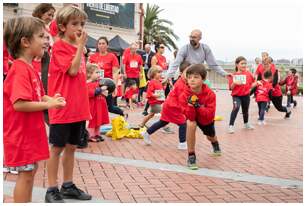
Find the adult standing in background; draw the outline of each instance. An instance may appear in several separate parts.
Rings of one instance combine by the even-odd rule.
[[[208,65],[208,67],[214,70],[219,74],[225,77],[230,74],[228,73],[222,68],[218,65],[212,52],[208,45],[199,42],[202,38],[202,33],[200,30],[196,29],[191,32],[191,33],[189,37],[190,39],[190,43],[185,45],[181,48],[179,50],[175,60],[170,66],[167,73],[167,77],[169,78],[173,78],[181,63],[185,60],[192,64],[203,64],[205,61]]]
[[[147,74],[149,69],[151,68],[151,61],[152,57],[156,54],[151,50],[150,44],[146,44],[144,48],[145,52],[146,53],[142,54],[143,65],[146,78],[147,81],[148,79]]]

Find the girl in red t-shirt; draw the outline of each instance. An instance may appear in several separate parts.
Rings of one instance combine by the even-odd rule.
[[[63,108],[66,104],[65,99],[58,94],[53,97],[50,97],[44,94],[43,86],[38,74],[34,69],[32,63],[34,57],[43,55],[45,47],[44,28],[43,22],[33,17],[21,17],[8,20],[4,29],[4,39],[8,49],[15,60],[12,65],[4,82],[4,93],[3,97],[4,115],[3,133],[4,151],[4,165],[19,172],[14,192],[14,202],[31,202],[34,177],[38,166],[37,161],[49,159],[49,153],[47,137],[44,121],[43,110],[54,108]]]
[[[246,69],[247,63],[246,59],[244,57],[240,56],[240,57],[236,58],[235,63],[236,67],[235,68],[236,72],[229,78],[229,84],[230,90],[233,92],[231,93],[233,100],[233,108],[230,117],[229,129],[229,133],[234,133],[234,123],[237,116],[239,110],[241,105],[242,110],[244,123],[244,127],[247,129],[254,129],[252,125],[248,122],[249,118],[248,109],[249,111],[250,99],[250,91],[252,84],[254,81],[254,79],[251,73]]]
[[[131,110],[135,109],[134,108],[134,103],[136,103],[137,99],[138,89],[137,84],[135,80],[131,80],[130,83],[130,84],[126,89],[125,94],[124,96],[127,104],[126,106]]]
[[[151,109],[150,113],[146,116],[144,118],[142,122],[139,126],[144,127],[147,122],[152,118],[154,117],[154,115],[161,112],[161,105],[165,100],[165,96],[163,86],[161,82],[161,76],[162,68],[158,66],[154,66],[149,70],[148,74],[150,81],[148,84],[147,92],[147,96],[146,97]]]
[[[109,119],[107,105],[105,97],[108,95],[107,87],[105,86],[100,87],[98,80],[100,76],[100,72],[98,66],[98,65],[88,63],[86,67],[87,80],[87,84],[89,99],[90,109],[92,118],[89,122],[88,127],[89,137],[89,141],[95,142],[104,141],[104,139],[100,134],[100,126],[104,124],[108,124],[109,123]]]

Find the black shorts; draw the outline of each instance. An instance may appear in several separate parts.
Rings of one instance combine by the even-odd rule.
[[[54,146],[59,147],[65,147],[66,143],[73,145],[78,145],[80,141],[82,132],[85,128],[86,123],[85,121],[81,121],[81,122],[68,123],[64,124],[50,124],[49,133],[49,143]]]
[[[213,122],[210,124],[206,125],[202,125],[198,122],[197,121],[197,126],[200,128],[204,135],[211,137],[215,137],[216,133],[215,135],[215,131],[214,122]]]
[[[128,87],[132,85],[133,79],[136,83],[138,89],[139,87],[139,78],[127,78],[125,83],[126,85],[126,87]]]

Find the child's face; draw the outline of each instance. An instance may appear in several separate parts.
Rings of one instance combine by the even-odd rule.
[[[35,33],[32,38],[31,40],[28,48],[30,49],[31,53],[31,55],[41,57],[43,56],[45,50],[47,49],[48,41],[45,37],[45,31],[46,30],[42,29],[40,31]]]
[[[83,30],[85,23],[85,19],[83,18],[72,18],[68,21],[67,25],[62,27],[61,30],[64,31],[64,36],[70,40],[73,41],[75,41],[75,35],[80,36]]]
[[[98,80],[100,76],[100,72],[99,69],[95,69],[91,76],[91,80],[94,81]]]
[[[53,19],[55,11],[54,9],[50,9],[50,10],[44,13],[41,17],[41,19],[46,23],[44,24],[49,24]]]
[[[158,71],[159,72],[155,73],[154,78],[155,79],[159,80],[161,78],[162,70],[158,70]]]
[[[192,90],[197,89],[202,87],[203,81],[203,80],[200,74],[191,74],[187,75],[187,82],[189,86]]]
[[[241,61],[237,64],[236,65],[238,69],[238,71],[245,71],[246,70],[247,62],[244,60]]]

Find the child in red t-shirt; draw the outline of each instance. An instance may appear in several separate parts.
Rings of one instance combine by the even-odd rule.
[[[214,155],[221,155],[221,151],[219,145],[216,134],[215,133],[214,120],[216,108],[216,96],[214,92],[203,82],[206,78],[207,72],[205,66],[202,64],[194,64],[187,69],[186,73],[186,77],[188,85],[182,92],[183,93],[180,97],[180,104],[182,107],[187,119],[187,135],[188,157],[187,164],[190,169],[198,169],[196,164],[195,143],[195,135],[197,126],[201,129],[203,133],[211,143],[213,148]]]
[[[161,105],[165,100],[164,88],[161,82],[161,78],[162,68],[158,66],[154,66],[152,67],[151,67],[148,73],[148,75],[150,79],[150,81],[147,88],[147,95],[146,97],[149,104],[151,108],[150,113],[146,116],[144,118],[142,122],[139,126],[144,127],[147,122],[152,118],[154,117],[154,115],[161,112]],[[150,140],[145,143],[150,144]]]
[[[89,100],[91,114],[92,118],[89,122],[88,127],[89,137],[89,141],[95,142],[104,141],[104,139],[100,134],[100,126],[104,124],[108,124],[109,122],[108,110],[106,101],[105,97],[108,95],[108,91],[106,86],[100,86],[98,80],[100,76],[100,72],[98,66],[99,65],[87,63],[86,68],[87,80],[87,84]]]
[[[240,56],[235,61],[235,65],[236,65],[235,69],[236,71],[229,79],[229,84],[230,90],[233,92],[231,93],[233,100],[233,108],[230,117],[229,129],[229,133],[234,133],[234,123],[237,116],[239,110],[241,105],[242,110],[244,123],[244,127],[247,129],[254,129],[254,128],[249,122],[249,115],[248,113],[250,101],[250,91],[252,84],[254,81],[253,74],[246,70],[247,63],[246,59],[244,57]]]
[[[265,111],[268,103],[272,97],[273,88],[272,83],[272,73],[270,70],[263,72],[263,79],[254,83],[252,87],[253,87],[251,93],[255,92],[256,99],[255,99],[258,105],[259,113],[258,111],[259,116],[258,121],[258,125],[264,125],[266,124],[264,120]]]
[[[126,106],[130,109],[133,110],[134,108],[134,103],[136,103],[137,99],[138,89],[137,84],[135,80],[130,80],[129,85],[126,89],[125,94],[124,96],[127,104]]]
[[[286,85],[287,103],[287,107],[290,108],[292,103],[295,108],[297,106],[297,102],[292,97],[298,93],[298,85],[297,87],[298,81],[298,76],[296,74],[296,69],[292,68],[291,68],[288,75],[285,79],[280,82],[281,85]]]
[[[179,97],[182,92],[181,92],[187,85],[185,79],[186,68],[191,64],[187,62],[183,62],[180,66],[180,70],[181,76],[176,82],[174,85],[173,91],[172,89],[163,104],[162,109],[161,116],[160,120],[155,123],[147,129],[147,131],[141,133],[144,138],[145,143],[149,145],[150,143],[151,145],[150,135],[157,131],[158,129],[163,128],[170,123],[170,122],[178,125],[179,127],[179,142],[178,149],[184,150],[187,149],[186,136],[186,118],[182,111],[182,109],[180,105],[179,104]]]
[[[14,192],[14,202],[31,202],[34,178],[38,165],[38,161],[49,159],[49,153],[47,137],[44,121],[43,110],[54,108],[63,108],[66,104],[65,99],[56,93],[53,98],[45,95],[41,80],[37,72],[33,69],[32,61],[35,56],[41,56],[44,52],[45,45],[44,32],[44,23],[39,19],[32,17],[21,17],[8,20],[4,29],[4,39],[8,49],[15,59],[8,73],[3,86],[3,104],[4,108],[3,113],[4,118],[3,125],[4,161],[4,165],[19,172]]]
[[[88,200],[92,197],[76,187],[73,183],[74,154],[77,146],[81,140],[81,136],[85,128],[86,120],[91,119],[86,82],[86,70],[85,57],[83,52],[87,39],[87,34],[84,27],[87,17],[86,13],[78,7],[72,6],[65,6],[57,12],[56,20],[58,28],[58,36],[61,38],[55,42],[52,48],[52,53],[49,68],[50,76],[48,80],[48,92],[51,96],[55,93],[60,93],[66,98],[67,104],[65,108],[61,110],[49,110],[50,127],[49,140],[51,147],[50,158],[47,163],[48,173],[48,189],[45,198],[46,202],[60,203],[64,202],[63,198],[70,196],[70,198]],[[59,158],[62,152],[63,169],[64,173],[63,182],[60,192],[57,185]]]

